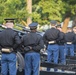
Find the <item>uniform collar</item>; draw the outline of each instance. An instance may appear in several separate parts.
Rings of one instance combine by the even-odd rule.
[[[7,30],[10,29],[11,30],[13,28],[6,28]]]

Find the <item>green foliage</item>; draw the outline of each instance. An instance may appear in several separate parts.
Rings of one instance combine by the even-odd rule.
[[[76,16],[76,0],[62,0],[65,5],[64,4],[65,10],[65,12],[64,10],[66,17],[67,15],[72,18]]]
[[[56,20],[61,22],[64,18],[69,17],[74,17],[76,14],[76,0],[42,0],[40,1],[36,4],[33,5],[33,12],[36,12],[41,15],[37,16],[37,18],[38,22],[42,24],[46,24],[47,23],[48,24],[50,20]],[[35,16],[35,18],[37,14],[34,14],[33,18]],[[35,0],[35,1],[36,1],[37,0]],[[35,19],[33,19],[33,20],[34,20]]]
[[[0,3],[1,4],[0,7],[0,14],[1,12],[0,17],[1,15],[0,19],[2,19],[2,22],[4,18],[11,18],[24,19],[28,13],[26,11],[26,4],[25,0],[1,0]]]
[[[62,21],[65,15],[66,16],[68,14],[71,16],[75,16],[76,14],[76,0],[32,0],[32,4],[33,6],[32,7],[33,11],[32,9],[32,14],[28,14],[27,10],[26,9],[26,0],[0,0],[0,23],[3,23],[4,20],[2,19],[7,18],[15,18],[18,20],[15,22],[19,22],[19,24],[21,20],[25,20],[25,22],[28,16],[32,17],[32,20],[35,22],[37,22],[41,24],[41,25],[45,24],[49,24],[50,20],[53,20]],[[72,14],[69,14],[70,13]]]
[[[61,21],[62,19],[62,14],[65,14],[64,10],[66,10],[62,7],[64,7],[64,2],[63,4],[62,0],[41,0],[38,4],[37,6],[36,4],[34,5],[33,6],[34,11],[32,12],[36,12],[41,15],[37,16],[38,22],[39,20],[42,24],[49,23],[50,20],[56,20]],[[38,14],[33,15],[36,16]]]

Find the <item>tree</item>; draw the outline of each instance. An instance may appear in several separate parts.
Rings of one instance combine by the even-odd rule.
[[[32,14],[32,0],[27,0],[27,8],[28,14]],[[27,19],[27,27],[32,21],[32,19],[30,15],[29,15]]]
[[[76,1],[74,0],[61,0],[64,2],[65,6],[65,12],[64,17],[65,15],[63,26],[62,30],[64,31],[62,32],[66,32],[67,31],[67,27],[70,20],[72,18],[76,15],[76,4],[75,6]]]
[[[38,20],[38,22],[43,24],[48,23],[50,23],[47,21],[53,20],[57,20],[61,21],[62,19],[62,14],[66,13],[64,11],[64,7],[63,9],[64,3],[61,1],[63,0],[42,0],[37,3],[39,5],[34,4],[33,7],[33,15],[32,16],[34,21]],[[37,14],[37,18],[36,16]]]
[[[21,19],[26,19],[28,15],[26,14],[28,14],[26,10],[26,6],[25,8],[26,4],[25,0],[0,0],[0,5],[1,3],[0,8],[1,15],[0,13],[0,15],[2,20],[5,18],[14,18],[18,19],[18,23]]]
[[[66,16],[70,11],[70,16],[68,17],[73,18],[71,17],[76,15],[76,4],[75,6],[76,1],[74,0],[32,0],[32,6],[33,4],[32,9],[32,14],[29,14],[26,8],[27,8],[27,4],[26,1],[28,0],[0,0],[0,22],[3,22],[4,17],[5,18],[9,18],[7,17],[12,18],[17,18],[17,22],[20,22],[18,23],[22,22],[23,24],[27,23],[25,22],[29,16],[31,17],[34,22],[37,22],[41,24],[41,25],[48,24],[49,24],[50,20],[56,20],[62,22],[60,21],[64,21],[65,17],[64,19],[64,15],[66,18]]]

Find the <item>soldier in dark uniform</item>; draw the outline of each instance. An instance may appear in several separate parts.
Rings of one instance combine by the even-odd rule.
[[[68,27],[67,29],[67,33],[65,35],[65,47],[66,55],[74,56],[74,43],[76,39],[75,40],[75,35],[72,31],[72,27]]]
[[[5,19],[6,21],[6,27],[8,27],[1,32],[0,33],[0,47],[2,52],[1,65],[1,74],[3,75],[7,75],[7,74],[9,70],[9,75],[16,75],[17,70],[16,67],[16,49],[21,42],[19,36],[16,34],[18,33],[13,30],[14,22],[13,20],[15,19]]]
[[[57,24],[56,28],[61,32],[62,32],[62,29],[61,24]]]
[[[65,64],[65,48],[64,44],[65,42],[64,37],[65,35],[62,31],[62,29],[61,24],[60,24],[55,27],[59,30],[60,30],[60,35],[61,39],[58,41],[59,49],[59,59],[60,57],[59,63],[61,64]]]
[[[39,69],[40,55],[40,51],[44,46],[44,45],[41,35],[40,35],[37,33],[36,32],[38,23],[32,23],[29,25],[31,32],[26,34],[26,35],[23,36],[22,41],[22,45],[24,46],[25,54],[25,75],[31,75],[31,72],[33,72],[33,75],[39,75]]]
[[[75,24],[71,27],[73,28],[73,32],[74,32],[76,38],[76,24]],[[76,53],[76,40],[74,43],[74,50]]]
[[[51,21],[51,29],[46,30],[46,31],[43,37],[44,41],[47,46],[48,55],[47,60],[48,62],[52,62],[52,59],[55,64],[59,63],[58,62],[59,52],[59,47],[57,43],[59,41],[60,35],[59,37],[60,32],[57,28],[56,30],[56,21],[52,20],[54,21]],[[49,71],[49,67],[47,70]]]

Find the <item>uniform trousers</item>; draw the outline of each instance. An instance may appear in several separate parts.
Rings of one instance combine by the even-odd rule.
[[[25,75],[39,75],[39,71],[40,61],[40,54],[36,52],[29,52],[31,53],[26,53],[25,56]]]
[[[52,44],[48,45],[47,50],[48,51],[47,62],[52,62],[53,61],[56,65],[58,63],[59,51],[59,46],[56,44],[54,44],[50,45]],[[47,68],[47,71],[51,70],[49,69],[51,68]]]
[[[65,46],[63,45],[59,45],[59,52],[60,64],[65,64],[66,60],[65,62]]]
[[[17,54],[13,53],[8,54],[2,53],[1,64],[1,74],[3,75],[7,75],[9,70],[9,75],[16,75],[17,70],[16,67],[16,58],[17,60],[16,55]]]
[[[65,44],[65,47],[66,55],[74,56],[74,44]]]

